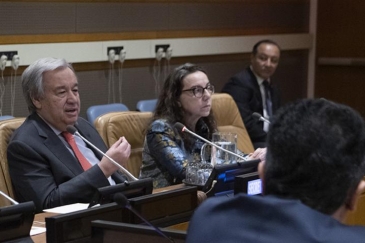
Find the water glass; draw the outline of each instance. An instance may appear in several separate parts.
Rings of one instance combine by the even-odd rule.
[[[185,182],[189,184],[198,184],[198,178],[199,162],[189,162],[186,168],[186,175]]]
[[[201,185],[205,185],[213,169],[213,166],[209,163],[201,163],[197,173],[198,182],[197,184]]]
[[[214,133],[212,137],[212,142],[224,149],[232,152],[235,153],[237,152],[237,134],[233,133],[219,132],[218,133]],[[211,164],[228,164],[235,163],[236,161],[236,156],[222,150],[218,149],[214,146],[212,149],[212,160],[216,160],[211,162],[213,163]]]
[[[231,152],[236,153],[237,151],[237,134],[233,133],[221,132],[217,132],[212,135],[212,142],[222,148]],[[211,146],[211,155],[210,162],[213,166],[217,164],[227,164],[236,163],[237,159],[236,156],[215,147],[216,146]],[[206,161],[206,151],[209,144],[205,144],[202,146],[201,153],[201,157],[202,161]]]
[[[209,177],[212,171],[213,167],[210,163],[194,162],[190,162],[187,167],[186,170],[186,174],[185,183],[191,184],[194,185],[201,185],[199,186],[205,185],[205,184]]]

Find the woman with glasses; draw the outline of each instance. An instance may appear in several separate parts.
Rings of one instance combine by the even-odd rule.
[[[147,129],[146,133],[142,158],[142,164],[140,178],[152,177],[154,181],[154,188],[158,188],[180,183],[185,179],[185,169],[188,162],[200,160],[200,151],[204,142],[187,133],[183,134],[174,127],[175,122],[179,122],[183,124],[190,130],[207,139],[211,139],[212,133],[217,131],[216,124],[212,114],[211,107],[212,100],[211,96],[214,92],[214,86],[210,83],[206,73],[202,68],[193,64],[187,63],[176,68],[166,79],[155,109],[152,120]]]

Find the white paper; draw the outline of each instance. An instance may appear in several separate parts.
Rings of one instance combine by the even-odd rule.
[[[44,212],[55,213],[62,214],[74,212],[82,210],[87,209],[89,205],[88,203],[77,203],[73,204],[57,207],[49,209],[45,209],[43,210]]]
[[[46,228],[44,227],[40,227],[32,226],[30,233],[30,237],[31,236],[39,234],[46,232]]]

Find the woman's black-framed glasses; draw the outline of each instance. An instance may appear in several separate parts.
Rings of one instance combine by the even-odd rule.
[[[197,86],[189,89],[183,90],[182,91],[182,92],[189,91],[193,92],[193,95],[198,98],[201,98],[203,95],[206,89],[210,94],[213,94],[214,92],[214,86],[211,84],[209,84],[204,88],[200,86]]]

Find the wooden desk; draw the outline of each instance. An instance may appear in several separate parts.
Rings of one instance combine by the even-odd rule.
[[[345,222],[346,224],[353,225],[358,224],[356,225],[361,225],[365,226],[365,193],[360,197],[357,208],[354,212],[349,213]],[[33,226],[44,227],[45,227],[45,219],[46,217],[50,217],[55,215],[57,214],[51,213],[41,213],[36,215],[35,216]],[[157,193],[176,189],[181,188],[185,186],[184,184],[180,184],[178,185],[170,186],[165,188],[161,188],[153,190],[153,193]],[[34,242],[35,243],[46,243],[46,235],[47,234],[44,233],[37,235],[31,237]],[[170,229],[187,230],[188,226],[188,222],[184,222],[186,223],[182,223],[167,227],[168,228]]]
[[[187,231],[189,223],[190,222],[185,222],[183,223],[182,223],[174,225],[167,227],[165,228],[169,229],[173,229],[178,230]]]
[[[33,226],[40,227],[45,227],[45,218],[47,217],[51,217],[56,215],[58,214],[52,213],[40,213],[35,215],[35,220],[34,218]],[[46,233],[40,233],[42,234],[35,235],[31,237],[34,242],[35,243],[47,243],[46,240]],[[188,221],[184,223],[178,224],[167,227],[166,228],[170,229],[187,230],[188,225]]]
[[[56,213],[41,213],[35,215],[35,220],[34,218],[33,226],[41,227],[45,227],[45,218],[47,217],[51,217],[57,215]],[[169,191],[185,187],[185,185],[183,184],[178,184],[180,185],[175,185],[163,188],[155,189],[154,188],[153,193],[159,193],[167,191]],[[34,242],[35,243],[46,243],[46,233],[42,233],[31,237]],[[182,223],[175,225],[167,227],[167,228],[174,229],[186,230],[188,225],[187,221],[186,223]]]
[[[40,214],[36,214],[33,222],[33,226],[40,227],[45,227],[45,219],[46,217],[50,217],[58,214],[52,213],[38,213]],[[31,237],[34,242],[35,243],[46,243],[46,233],[40,233],[42,234],[35,235]]]
[[[363,193],[359,198],[356,210],[352,212],[349,212],[346,218],[345,223],[345,224],[354,225],[360,225],[365,226],[365,193]]]

